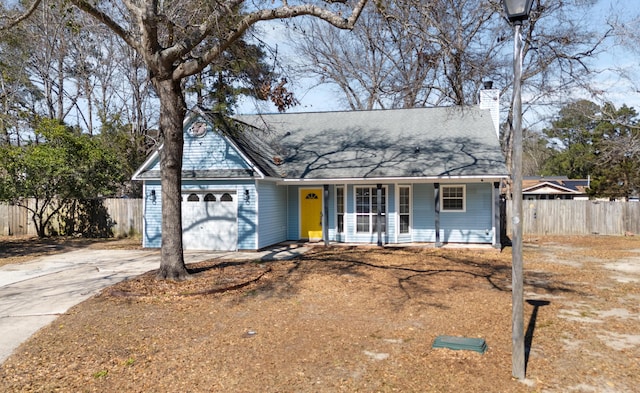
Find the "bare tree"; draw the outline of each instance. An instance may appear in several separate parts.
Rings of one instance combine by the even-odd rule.
[[[352,29],[367,0],[303,1],[291,1],[273,2],[269,0],[246,1],[242,0],[225,0],[218,2],[195,0],[178,0],[169,2],[161,0],[117,0],[109,1],[69,0],[77,7],[105,25],[139,54],[144,62],[160,103],[160,113],[159,126],[164,148],[160,149],[162,197],[162,236],[161,261],[158,276],[167,279],[183,279],[188,276],[183,256],[181,214],[181,177],[183,146],[182,122],[186,114],[186,106],[182,82],[185,78],[199,73],[210,63],[221,55],[252,26],[262,21],[307,16],[319,18],[338,28]],[[29,16],[42,0],[33,0],[32,5],[4,25],[10,27]]]
[[[355,110],[396,107],[402,106],[403,98],[407,99],[397,92],[397,88],[404,89],[406,96],[417,95],[416,91],[402,86],[408,86],[399,80],[403,78],[420,78],[413,75],[401,75],[395,64],[403,63],[407,60],[395,56],[394,37],[401,33],[386,29],[381,16],[371,5],[366,11],[354,31],[348,33],[328,28],[314,20],[290,30],[290,41],[295,43],[295,53],[302,55],[296,71],[297,76],[316,76],[319,82],[335,85],[342,93],[349,107]],[[411,39],[406,39],[397,44],[407,51],[411,53]],[[410,85],[419,88],[421,80]]]
[[[31,83],[23,66],[26,62],[28,57],[27,42],[21,38],[20,32],[13,31],[0,35],[0,145],[11,143],[21,144],[20,131],[28,110],[29,103],[35,100],[34,95],[37,95],[37,91]]]
[[[504,56],[498,56],[507,44],[502,38],[505,26],[500,16],[501,5],[496,1],[460,0],[434,0],[426,2],[415,0],[391,0],[370,5],[352,34],[347,35],[312,22],[293,29],[301,33],[295,44],[296,53],[302,54],[299,74],[316,76],[321,83],[333,83],[342,91],[352,109],[415,107],[441,105],[463,105],[473,103],[483,80],[495,80],[497,71],[505,66]]]
[[[74,68],[74,60],[70,54],[70,50],[73,33],[69,27],[70,19],[64,8],[55,0],[42,0],[45,5],[35,11],[29,23],[22,24],[24,36],[29,37],[30,54],[29,60],[25,66],[33,82],[45,94],[42,101],[43,111],[47,117],[63,121],[72,110],[80,95],[77,85],[68,78],[67,72]]]
[[[594,2],[574,0],[539,0],[534,3],[528,23],[523,30],[523,55],[522,90],[525,98],[524,111],[531,111],[535,105],[557,105],[567,102],[569,92],[581,91],[596,93],[592,88],[591,79],[596,71],[593,64],[598,54],[603,50],[604,44],[612,35],[614,31],[612,25],[600,26],[591,26],[588,17]],[[510,106],[502,134],[502,143],[508,166],[511,166],[513,105]],[[500,73],[506,76],[504,84],[509,84],[510,70]]]
[[[615,45],[614,50],[618,50],[622,53],[618,56],[621,63],[615,63],[609,66],[605,71],[619,77],[614,83],[618,86],[625,85],[625,90],[623,94],[631,94],[637,97],[640,92],[640,68],[636,59],[640,56],[640,46],[637,45],[640,40],[640,12],[635,4],[618,0],[612,7],[609,17],[609,23],[615,28]],[[626,102],[634,97],[624,97]]]
[[[25,60],[17,62],[23,74],[27,79],[21,81],[23,88],[28,86],[38,93],[22,97],[27,111],[33,127],[35,117],[42,116],[73,124],[82,128],[92,134],[95,122],[94,115],[98,100],[102,102],[109,96],[99,94],[100,87],[111,86],[110,77],[114,73],[99,69],[101,58],[108,50],[104,26],[95,23],[91,17],[81,13],[61,0],[46,0],[40,8],[34,10],[32,16],[6,34],[16,36],[10,44],[14,52],[21,50]],[[101,81],[97,77],[98,71],[111,73]],[[7,44],[4,52],[11,50]],[[118,58],[111,53],[111,59]],[[110,60],[108,64],[117,64]],[[14,102],[19,97],[13,96]],[[27,135],[35,135],[32,131]]]

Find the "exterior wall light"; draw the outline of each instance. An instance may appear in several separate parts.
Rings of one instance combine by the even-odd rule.
[[[250,201],[250,194],[249,190],[245,189],[244,194],[244,199],[245,203],[249,203]]]
[[[152,204],[156,204],[156,190],[151,190],[150,195],[150,199],[152,203]]]

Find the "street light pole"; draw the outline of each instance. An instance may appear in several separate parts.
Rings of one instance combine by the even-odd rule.
[[[521,84],[523,56],[521,30],[523,21],[528,19],[533,0],[503,0],[503,4],[508,20],[514,25],[514,48],[513,117],[512,130],[513,134],[512,145],[512,374],[515,378],[524,379],[525,373],[524,306],[523,273],[523,227],[522,218],[523,214],[522,199],[522,113]]]
[[[520,380],[525,378],[524,318],[523,313],[524,296],[523,287],[523,236],[522,217],[523,213],[522,198],[522,110],[521,89],[522,55],[521,21],[514,22],[514,72],[513,95],[513,136],[512,159],[512,269],[512,375]]]

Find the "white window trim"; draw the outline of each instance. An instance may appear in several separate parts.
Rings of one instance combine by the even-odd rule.
[[[397,236],[407,236],[412,234],[413,207],[413,200],[412,185],[406,185],[399,184],[401,185],[397,185],[397,193],[396,198],[397,204],[396,208],[397,216],[396,230]],[[409,225],[408,232],[404,233],[400,232],[402,227],[400,227],[401,223],[400,219],[401,215],[400,210],[400,188],[408,188],[409,192],[409,214],[408,212],[409,220]]]
[[[439,195],[440,202],[440,212],[457,213],[462,213],[466,212],[467,202],[466,204],[467,194],[466,189],[466,185],[462,184],[450,184],[444,185],[440,184],[440,197]],[[444,189],[447,188],[454,188],[462,187],[462,209],[444,209]]]
[[[375,190],[377,193],[377,185],[358,184],[353,186],[353,209],[354,225],[353,230],[355,235],[375,234],[374,227],[373,217],[373,213],[366,213],[369,217],[369,232],[364,232],[358,231],[358,223],[357,218],[361,215],[366,215],[357,213],[357,188],[367,188]],[[385,223],[385,230],[381,232],[387,235],[388,227],[388,223],[389,207],[388,200],[389,202],[388,186],[384,184],[381,188],[385,190],[385,201],[384,208],[385,212],[382,216]]]

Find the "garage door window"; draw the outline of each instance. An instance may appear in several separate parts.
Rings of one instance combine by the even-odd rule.
[[[204,198],[204,201],[209,202],[215,202],[216,200],[216,196],[211,193],[207,193]]]
[[[223,202],[231,202],[233,201],[233,197],[228,193],[224,193],[221,198],[220,200]]]
[[[197,194],[193,193],[188,196],[187,201],[192,202],[198,202],[199,200],[199,198]]]

